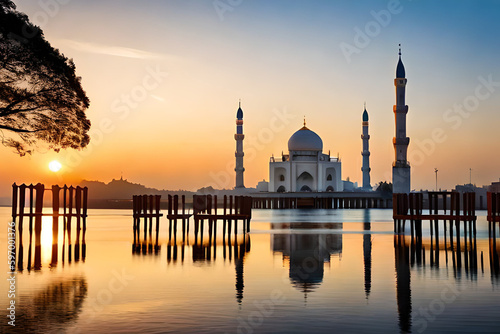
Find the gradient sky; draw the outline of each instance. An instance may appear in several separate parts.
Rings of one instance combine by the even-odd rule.
[[[83,179],[109,181],[122,175],[130,181],[162,189],[196,189],[209,185],[219,188],[232,188],[234,184],[235,119],[239,98],[244,111],[245,185],[251,186],[268,177],[270,156],[286,152],[288,138],[301,127],[305,115],[308,127],[322,137],[325,151],[342,158],[342,176],[361,183],[361,117],[365,101],[370,118],[372,184],[391,179],[391,168],[394,157],[392,138],[394,134],[394,79],[400,42],[408,81],[406,101],[409,106],[407,126],[410,139],[409,158],[412,168],[412,189],[435,188],[434,168],[439,168],[439,187],[450,189],[456,184],[469,183],[469,168],[472,168],[472,182],[481,185],[499,180],[500,161],[498,129],[500,124],[499,1],[408,1],[312,1],[244,0],[196,1],[68,0],[17,1],[18,8],[41,26],[48,41],[75,62],[91,104],[88,115],[92,122],[90,147],[82,151],[37,152],[31,157],[18,157],[7,148],[0,149],[1,173],[0,196],[9,196],[12,182],[74,183]],[[64,167],[57,175],[49,171],[46,164],[53,159],[60,160]],[[354,50],[348,57],[342,50],[349,47]]]

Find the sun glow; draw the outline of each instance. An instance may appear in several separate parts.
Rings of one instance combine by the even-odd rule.
[[[56,160],[52,161],[51,161],[48,166],[51,171],[54,172],[58,172],[62,167],[61,163]]]

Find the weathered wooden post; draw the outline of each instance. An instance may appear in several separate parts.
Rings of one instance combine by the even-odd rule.
[[[169,194],[168,197],[168,207],[169,225],[169,240],[171,240],[172,230],[172,215],[174,214],[173,209],[173,199],[172,195]]]
[[[86,223],[88,204],[88,187],[84,187],[83,190],[83,201],[82,205],[83,223],[83,228],[84,234],[85,236],[86,227]]]
[[[25,206],[26,186],[27,185],[23,184],[19,186],[19,217],[18,230],[20,234],[20,238],[22,238],[23,224],[24,212]]]
[[[36,194],[35,197],[35,269],[37,270],[41,268],[41,239],[42,217],[43,206],[44,186],[39,183],[35,187]]]
[[[176,240],[177,228],[177,223],[179,211],[179,197],[180,196],[176,195],[174,197],[174,213],[175,217],[174,222],[174,240]]]
[[[82,202],[82,188],[79,186],[76,187],[75,204],[76,213],[77,223],[77,231],[80,231],[81,229],[81,222]]]
[[[216,240],[217,232],[217,227],[218,203],[217,204],[218,200],[217,195],[214,195],[214,213],[215,217],[213,221],[213,228],[214,240]],[[214,250],[214,257],[215,255],[215,248]]]
[[[223,238],[225,238],[226,229],[227,217],[226,219],[227,211],[227,195],[224,195],[223,204],[223,217],[224,215],[223,222],[223,228],[222,232],[223,234]]]
[[[69,202],[68,211],[68,216],[67,225],[68,235],[71,236],[71,224],[73,213],[73,205],[74,187],[72,186],[71,185],[68,189],[68,198]]]
[[[155,205],[156,213],[155,211],[156,219],[156,246],[158,246],[160,219],[160,209],[161,195],[155,195]]]
[[[12,186],[13,190],[12,195],[12,220],[14,223],[17,217],[17,207],[18,191],[18,187],[15,182]]]

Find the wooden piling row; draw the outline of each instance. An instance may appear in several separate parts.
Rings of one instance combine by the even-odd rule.
[[[152,232],[153,222],[155,219],[156,225],[156,236],[155,251],[158,252],[158,242],[160,223],[160,219],[163,215],[160,211],[160,207],[161,195],[133,195],[133,225],[134,237],[133,252],[137,252],[137,247],[144,248],[143,252],[149,249],[152,253],[153,244],[151,239],[149,243],[147,241],[149,230],[149,238],[152,239]],[[141,219],[144,219],[144,243],[140,244],[140,233]]]
[[[81,230],[81,224],[83,221],[83,229],[86,229],[87,208],[88,196],[88,187],[76,187],[64,185],[64,187],[55,185],[47,190],[43,184],[31,185],[18,185],[14,182],[12,196],[12,218],[14,222],[19,217],[18,230],[22,233],[24,216],[29,218],[29,230],[32,231],[33,227],[33,218],[35,218],[35,233],[41,232],[41,216],[52,216],[54,220],[53,229],[55,232],[58,227],[58,218],[62,216],[65,220],[65,228],[71,230],[71,221],[74,216],[77,220],[77,230]],[[45,191],[51,191],[52,195],[51,199],[52,213],[43,213],[44,197]],[[61,206],[61,189],[62,191],[62,205],[63,213],[60,212]],[[28,203],[25,201],[28,197]]]
[[[430,248],[430,265],[439,267],[439,254],[443,246],[446,251],[451,250],[454,269],[462,268],[462,251],[466,273],[477,273],[476,221],[475,208],[475,194],[471,193],[445,192],[429,192],[427,195],[428,213],[423,214],[424,200],[424,193],[393,194],[393,208],[394,230],[396,234],[404,234],[406,219],[410,222],[411,235],[412,263],[416,257],[418,264],[421,259],[425,259],[425,249],[422,239],[422,220],[429,220],[430,245],[426,245]],[[443,233],[440,233],[439,221],[443,221]],[[448,241],[447,225],[449,221],[449,239]],[[448,252],[446,252],[446,261],[448,264]],[[444,246],[440,239],[442,236],[444,240]]]
[[[397,194],[393,194],[393,211],[394,227],[395,233],[399,233],[404,230],[406,220],[410,220],[413,224],[425,220],[429,220],[431,233],[437,233],[438,229],[437,224],[439,220],[447,221],[466,222],[474,222],[478,219],[475,213],[475,193],[465,193],[461,194],[457,192],[428,192],[427,197],[429,211],[428,214],[423,214],[424,200],[424,193]],[[451,201],[448,207],[448,197]]]
[[[88,193],[88,188],[76,187],[66,185],[62,187],[55,185],[50,188],[46,189],[43,184],[31,185],[22,184],[18,185],[14,182],[12,193],[12,219],[15,223],[17,219],[18,263],[18,270],[22,271],[24,267],[23,233],[24,221],[24,217],[28,218],[29,226],[29,247],[27,255],[28,259],[27,269],[39,270],[41,267],[41,245],[42,217],[47,216],[52,217],[52,238],[53,242],[52,247],[51,266],[55,266],[58,262],[58,248],[59,218],[63,217],[64,237],[64,242],[66,242],[66,234],[68,239],[68,257],[71,262],[71,225],[72,218],[76,218],[76,228],[75,261],[80,260],[80,232],[83,223],[82,252],[82,258],[85,259],[86,250],[85,245],[85,238],[87,211]],[[52,213],[43,213],[45,191],[52,191],[51,202]],[[32,238],[33,231],[35,232],[34,253],[34,261],[32,266]],[[62,261],[65,261],[64,245],[63,243]]]
[[[208,221],[208,232],[210,240],[217,238],[217,220],[223,220],[223,233],[224,239],[227,230],[228,235],[233,229],[235,236],[238,232],[238,220],[243,220],[243,234],[250,232],[250,226],[252,203],[252,198],[247,196],[224,196],[222,203],[219,203],[217,196],[207,195],[194,195],[193,200],[193,211],[190,213],[186,206],[186,199],[184,195],[180,197],[177,195],[168,195],[168,212],[166,216],[169,221],[168,244],[176,244],[178,220],[182,221],[182,243],[186,242],[190,228],[189,219],[194,216],[194,226],[195,244],[197,244],[199,233],[202,241],[205,228],[204,222]],[[159,196],[156,197],[144,195],[143,196],[133,196],[134,228],[134,238],[133,253],[140,253],[140,247],[144,248],[146,243],[150,249],[152,243],[152,239],[148,244],[147,239],[147,219],[157,218],[155,250],[159,246],[158,241],[159,219],[162,215],[159,211]],[[140,243],[139,231],[140,223],[140,218],[145,218],[144,235],[144,242]],[[152,222],[149,229],[150,239],[152,238],[151,231]],[[142,249],[143,254],[148,253],[148,249]],[[218,204],[222,204],[221,208]]]

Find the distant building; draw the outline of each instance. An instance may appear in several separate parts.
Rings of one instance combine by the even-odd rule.
[[[411,188],[410,175],[410,166],[407,160],[407,151],[410,139],[406,135],[406,116],[408,112],[408,107],[405,103],[405,89],[407,82],[404,66],[401,59],[401,49],[399,49],[399,60],[397,66],[394,84],[396,88],[396,105],[394,105],[393,110],[395,117],[395,137],[393,138],[393,142],[395,153],[395,160],[393,164],[393,193],[409,193]]]
[[[480,209],[481,210],[486,209],[487,188],[489,187],[485,186],[484,186],[480,188],[472,184],[467,184],[463,185],[456,185],[454,190],[461,193],[474,192],[475,194],[476,209]]]
[[[351,182],[348,176],[347,180],[342,181],[343,185],[343,191],[348,192],[352,192],[356,190],[359,191],[358,185],[357,182]]]
[[[269,192],[310,192],[343,191],[343,185],[341,179],[341,162],[339,158],[333,158],[328,154],[322,153],[323,147],[322,139],[314,132],[307,128],[304,119],[304,126],[293,134],[288,141],[288,146],[289,154],[286,155],[282,153],[281,158],[277,158],[271,157],[269,165]]]
[[[498,182],[492,182],[492,184],[488,187],[488,191],[491,192],[500,193],[500,181]]]
[[[256,188],[257,192],[268,192],[269,190],[269,183],[267,181],[263,180],[259,182],[258,183]]]

